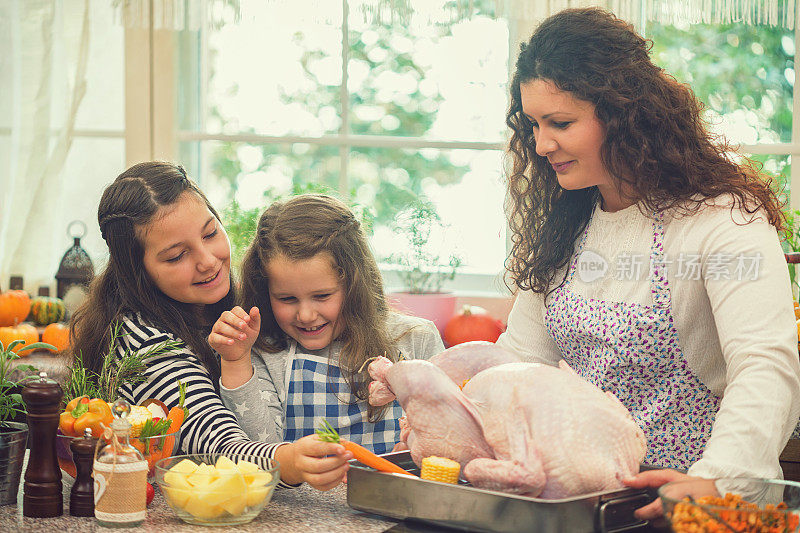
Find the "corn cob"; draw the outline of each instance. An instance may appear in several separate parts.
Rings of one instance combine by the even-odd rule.
[[[146,407],[136,405],[131,407],[131,410],[126,420],[131,424],[130,435],[131,439],[139,436],[142,428],[148,420],[152,418],[152,414],[148,408]]]
[[[420,478],[427,480],[438,481],[446,483],[457,483],[461,465],[457,462],[447,458],[434,456],[430,456],[422,459]]]

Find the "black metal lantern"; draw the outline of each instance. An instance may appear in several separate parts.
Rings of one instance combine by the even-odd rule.
[[[74,244],[62,257],[58,271],[55,277],[57,282],[57,297],[63,300],[69,314],[82,304],[88,293],[88,287],[94,276],[94,270],[92,262],[88,254],[80,245],[80,238],[86,234],[86,225],[81,221],[77,220],[70,223],[67,228],[67,234],[74,239]],[[82,229],[79,235],[72,232],[72,228],[78,224]]]

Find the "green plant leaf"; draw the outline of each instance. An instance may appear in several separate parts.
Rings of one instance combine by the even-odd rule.
[[[18,339],[11,342],[8,348],[8,351],[13,353],[12,350],[17,346],[22,344],[26,344],[24,343],[27,342],[21,339]],[[18,357],[15,353],[13,358],[17,358]]]
[[[23,351],[35,349],[46,349],[56,351],[57,349],[56,347],[50,344],[42,342],[36,342],[25,346],[17,351]]]

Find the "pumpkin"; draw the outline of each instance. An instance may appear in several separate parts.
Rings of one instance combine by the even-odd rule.
[[[27,317],[30,310],[30,297],[24,290],[11,290],[4,293],[0,294],[0,326],[13,326],[24,321]]]
[[[64,302],[59,298],[43,296],[37,296],[31,300],[31,305],[30,314],[34,322],[38,325],[45,326],[63,320],[66,312]]]
[[[32,350],[27,350],[21,353],[18,351],[25,346],[30,345],[39,341],[39,335],[37,330],[32,324],[21,324],[14,326],[0,327],[0,341],[5,349],[14,341],[20,339],[24,340],[25,344],[18,344],[12,351],[22,356],[27,356]]]
[[[470,341],[484,341],[495,342],[498,338],[505,328],[502,322],[490,316],[484,311],[479,308],[474,308],[468,305],[463,307],[461,312],[448,321],[443,332],[443,340],[447,346],[451,346]]]
[[[69,331],[69,327],[64,324],[56,322],[46,326],[42,334],[42,342],[50,344],[56,347],[57,351],[63,351],[68,347],[70,342]],[[52,352],[54,350],[48,350]]]

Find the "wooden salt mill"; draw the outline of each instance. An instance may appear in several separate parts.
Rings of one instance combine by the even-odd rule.
[[[83,438],[74,438],[70,444],[73,461],[76,467],[76,478],[71,490],[69,507],[70,515],[94,517],[94,485],[91,475],[95,449],[97,439],[92,438],[91,428],[86,428]]]
[[[56,431],[59,423],[60,407],[64,392],[58,383],[48,378],[46,372],[39,372],[39,379],[31,381],[24,387],[21,394],[26,405],[29,434],[30,452],[24,478],[23,517],[54,517],[63,515],[61,471],[58,465],[55,447]]]

